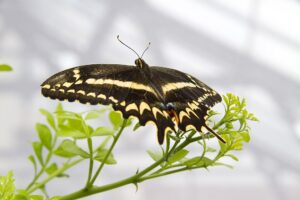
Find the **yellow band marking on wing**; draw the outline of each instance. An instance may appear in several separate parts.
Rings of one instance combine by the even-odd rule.
[[[140,115],[143,115],[144,110],[149,110],[151,113],[151,108],[150,107],[147,103],[143,102],[141,102],[140,105]]]
[[[66,92],[68,93],[75,93],[75,90],[73,89],[71,89]]]
[[[182,122],[184,116],[185,117],[190,118],[188,114],[186,112],[182,111],[179,113],[179,121]]]
[[[128,88],[139,90],[144,90],[148,92],[150,92],[156,95],[155,91],[149,86],[142,84],[130,81],[125,81],[109,79],[97,79],[91,78],[84,81],[88,84],[101,85],[106,84],[113,85],[124,88]]]
[[[81,80],[77,80],[79,81],[75,82],[75,85],[82,84],[84,82]]]
[[[85,91],[81,90],[78,90],[77,93],[80,94],[85,95],[86,94]]]
[[[125,106],[126,104],[125,100],[124,102],[123,100],[120,104],[121,106]]]
[[[190,124],[185,127],[185,131],[192,130],[197,130],[195,126]]]
[[[173,131],[170,127],[166,127],[164,131],[164,134],[167,134],[170,130],[170,132],[174,132]]]
[[[193,103],[188,103],[188,105],[192,110],[196,110],[200,108],[195,104]]]
[[[138,111],[138,108],[136,104],[134,103],[132,103],[128,105],[125,110],[126,111],[134,110]]]
[[[73,76],[77,81],[80,77],[80,70],[77,68],[73,70],[74,75]]]
[[[155,118],[157,119],[157,113],[158,113],[165,117],[164,113],[162,111],[155,107],[153,107],[152,110],[152,112]]]
[[[48,84],[45,84],[47,85],[42,86],[42,88],[49,89],[52,87]]]
[[[86,95],[89,96],[90,96],[95,98],[96,96],[96,94],[92,92],[91,92]]]
[[[191,109],[189,108],[187,108],[185,109],[189,116],[190,114],[191,113],[198,118],[197,114]]]
[[[168,92],[173,91],[171,90],[176,90],[181,89],[187,87],[196,87],[198,86],[193,83],[189,82],[175,82],[173,83],[169,83],[162,86],[162,89],[165,94]]]
[[[109,98],[112,102],[117,103],[118,103],[118,100],[116,99],[112,96],[109,97]]]
[[[103,94],[99,94],[97,97],[97,98],[106,99],[106,96]]]
[[[63,86],[68,88],[74,84],[70,82],[65,82],[63,85]]]

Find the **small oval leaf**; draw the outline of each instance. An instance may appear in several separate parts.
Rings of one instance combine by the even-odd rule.
[[[76,142],[67,139],[63,141],[62,142],[59,146],[55,151],[54,153],[59,156],[64,157],[69,157],[80,156],[84,158],[89,158],[89,154],[81,148],[74,143]]]

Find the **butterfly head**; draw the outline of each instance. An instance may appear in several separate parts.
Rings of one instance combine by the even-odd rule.
[[[143,69],[149,68],[148,64],[141,58],[139,58],[135,60],[135,64],[138,68]]]

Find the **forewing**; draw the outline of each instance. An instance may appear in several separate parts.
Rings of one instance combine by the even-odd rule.
[[[162,144],[164,139],[165,132],[169,130],[174,130],[174,124],[169,116],[164,109],[163,103],[154,89],[149,84],[148,80],[143,77],[137,67],[124,65],[105,65],[94,65],[80,66],[57,73],[45,81],[42,85],[42,94],[53,99],[66,100],[71,102],[77,100],[82,103],[99,104],[112,104],[113,108],[122,112],[124,118],[128,118],[130,116],[134,116],[138,118],[141,125],[144,125],[148,122],[153,122],[157,127],[159,144]]]
[[[71,102],[77,100],[82,103],[98,104],[98,103],[106,105],[111,103],[115,103],[116,97],[126,97],[130,87],[113,87],[114,85],[115,77],[118,77],[122,82],[128,73],[132,75],[136,74],[134,66],[120,65],[94,65],[81,66],[69,69],[58,73],[54,75],[45,81],[42,85],[42,94],[47,97],[54,99],[67,100]]]

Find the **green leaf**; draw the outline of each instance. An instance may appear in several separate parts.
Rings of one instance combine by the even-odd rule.
[[[241,143],[236,143],[231,146],[231,150],[235,150],[239,151],[243,149],[243,144]]]
[[[49,150],[51,150],[52,146],[52,137],[50,129],[45,125],[40,123],[37,123],[36,126],[36,130],[38,133],[41,143]]]
[[[100,162],[103,162],[108,152],[108,150],[106,149],[98,149],[97,152],[96,157],[95,155],[94,159]],[[108,165],[112,165],[117,163],[117,162],[114,157],[112,153],[111,152],[107,159],[104,163]]]
[[[63,111],[61,112],[56,112],[57,117],[61,119],[70,119],[77,120],[81,121],[82,119],[81,115],[73,112],[67,111]]]
[[[235,156],[231,154],[227,154],[224,156],[227,156],[231,158],[236,161],[239,161],[239,159]]]
[[[36,156],[37,157],[39,162],[42,166],[44,165],[42,153],[43,146],[41,142],[35,141],[37,142],[33,142],[32,145],[33,148]]]
[[[49,199],[50,200],[57,200],[61,199],[61,196],[56,196]]]
[[[209,165],[213,164],[213,161],[210,159],[206,157],[198,156],[190,159],[189,159],[183,163],[185,165],[191,167],[191,166],[206,167],[211,166]]]
[[[100,113],[97,111],[91,111],[87,113],[85,117],[85,120],[91,120],[96,119],[100,117],[101,113]]]
[[[213,152],[211,153],[216,152],[216,149],[215,149],[211,147],[207,147],[206,152]]]
[[[83,132],[83,130],[78,129],[71,127],[73,126],[67,125],[60,125],[59,128],[58,132],[57,130],[57,135],[61,137],[71,137],[77,139],[81,139],[89,137]]]
[[[212,165],[215,166],[223,166],[227,167],[231,169],[233,169],[233,165],[232,167],[231,165],[219,162],[216,162]]]
[[[121,126],[123,122],[122,114],[119,112],[115,111],[111,111],[109,114],[109,118],[111,122],[115,129],[118,129],[120,126],[121,128]]]
[[[81,148],[76,145],[75,142],[68,139],[67,139],[63,141],[62,142],[59,146],[55,151],[54,153],[59,156],[64,157],[69,157],[80,156],[84,158],[89,158],[89,154]]]
[[[58,113],[62,113],[64,110],[62,104],[59,102],[57,105],[55,112]]]
[[[46,173],[49,175],[50,175],[58,169],[57,164],[56,163],[52,163],[50,166],[45,169]]]
[[[163,156],[163,154],[159,151],[153,152],[155,151],[147,150],[147,152],[154,161],[156,161],[160,160]]]
[[[129,117],[126,122],[125,127],[127,127],[131,126],[132,122],[134,119],[133,117]],[[122,119],[123,119],[123,118],[122,117]]]
[[[37,172],[37,164],[34,156],[33,155],[29,155],[31,156],[28,156],[28,160],[30,160],[34,167],[34,171],[36,175]]]
[[[48,111],[45,109],[41,109],[43,108],[39,109],[40,113],[45,116],[49,125],[54,129],[56,128],[55,124],[55,120],[53,115]]]
[[[8,65],[4,64],[0,64],[0,71],[12,71],[12,67]]]
[[[172,156],[169,158],[167,162],[170,164],[174,163],[175,162],[179,161],[185,157],[189,152],[188,150],[182,149],[181,150],[177,152]]]
[[[248,143],[250,140],[250,136],[249,132],[245,131],[241,132],[240,134],[242,137],[244,141]]]
[[[50,166],[45,169],[46,173],[49,175],[50,175],[57,171],[58,169],[58,167],[56,163],[52,163]],[[60,178],[65,177],[69,177],[69,176],[68,174],[60,173],[62,174],[58,174],[56,177]]]
[[[31,195],[30,198],[30,200],[44,200],[44,197],[40,195]]]
[[[91,136],[114,136],[115,130],[111,128],[107,127],[98,127],[92,134]]]
[[[134,127],[133,130],[134,131],[135,131],[142,126],[141,125],[139,122],[137,122]]]
[[[14,200],[15,194],[15,186],[14,182],[13,173],[11,170],[6,176],[0,176],[0,199],[3,200]]]

